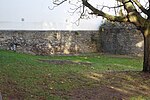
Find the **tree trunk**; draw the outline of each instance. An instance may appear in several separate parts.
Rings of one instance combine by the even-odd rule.
[[[149,33],[150,29],[148,27],[147,29],[144,33],[144,56],[143,69],[144,72],[150,72],[150,31]]]

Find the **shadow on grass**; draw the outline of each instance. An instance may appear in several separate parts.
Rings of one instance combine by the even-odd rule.
[[[85,83],[79,82],[83,84],[77,89],[75,89],[70,92],[71,96],[70,97],[71,100],[119,100],[126,99],[124,100],[135,99],[145,99],[150,99],[150,74],[148,73],[139,72],[135,71],[124,71],[120,72],[107,72],[99,73],[91,72],[83,74],[84,80],[86,80],[86,82]]]

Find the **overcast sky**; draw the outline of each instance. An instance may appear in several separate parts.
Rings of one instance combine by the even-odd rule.
[[[81,20],[79,26],[77,26],[74,24],[72,23],[75,22],[77,20],[77,16],[76,15],[72,16],[70,15],[72,14],[68,13],[70,6],[68,6],[68,3],[65,3],[61,5],[53,10],[48,9],[48,7],[52,8],[53,7],[52,2],[52,0],[0,0],[0,28],[1,30],[6,29],[13,30],[17,29],[18,30],[97,30],[102,20],[102,18],[100,17],[95,17],[91,19],[87,20]],[[94,3],[97,3],[95,2],[91,1]],[[113,4],[112,1],[111,4]],[[102,0],[97,0],[100,1]],[[101,4],[103,4],[102,2]]]

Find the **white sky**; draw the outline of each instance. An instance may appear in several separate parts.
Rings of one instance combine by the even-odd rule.
[[[98,29],[99,26],[101,22],[101,17],[95,18],[88,20],[82,20],[81,19],[79,27],[74,24],[71,23],[78,19],[74,16],[71,16],[71,15],[68,11],[70,7],[65,3],[62,5],[61,5],[53,10],[48,9],[48,6],[52,7],[52,1],[50,0],[0,0],[0,29],[3,30],[7,29],[8,30],[94,30]],[[21,21],[22,18],[24,18],[24,21]]]
[[[71,24],[77,19],[77,16],[76,15],[72,16],[70,15],[72,14],[68,13],[70,7],[67,2],[63,4],[53,10],[48,9],[48,6],[52,7],[52,0],[0,0],[0,30],[97,30],[100,25],[102,18],[100,17],[95,17],[91,19],[87,20],[81,20],[79,26],[76,26],[75,24]],[[92,0],[90,1],[94,4],[98,4],[102,5],[105,4],[110,6],[114,6],[114,0]],[[24,17],[24,21],[20,20]],[[73,0],[75,1],[77,0]]]

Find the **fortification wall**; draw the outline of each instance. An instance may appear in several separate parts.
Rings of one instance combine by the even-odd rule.
[[[73,31],[0,31],[0,49],[10,50],[14,50],[18,52],[28,53],[37,55],[41,55],[60,54],[71,54],[82,53],[86,53],[97,52],[97,42],[96,36],[98,39],[99,33],[98,31],[77,31],[79,32]]]
[[[100,31],[0,31],[0,49],[13,50],[17,51],[18,52],[28,53],[38,55],[42,55],[61,54],[73,54],[84,53],[101,52],[113,54],[121,54],[139,56],[143,56],[144,43],[142,34],[138,31],[134,25],[129,24],[106,22],[108,23],[104,23],[100,28]]]
[[[144,41],[142,33],[138,30],[136,28],[134,25],[127,23],[108,22],[101,25],[100,30],[100,35],[101,39],[100,40],[101,48],[102,52],[114,54],[123,54],[139,56],[143,56],[144,48]]]

